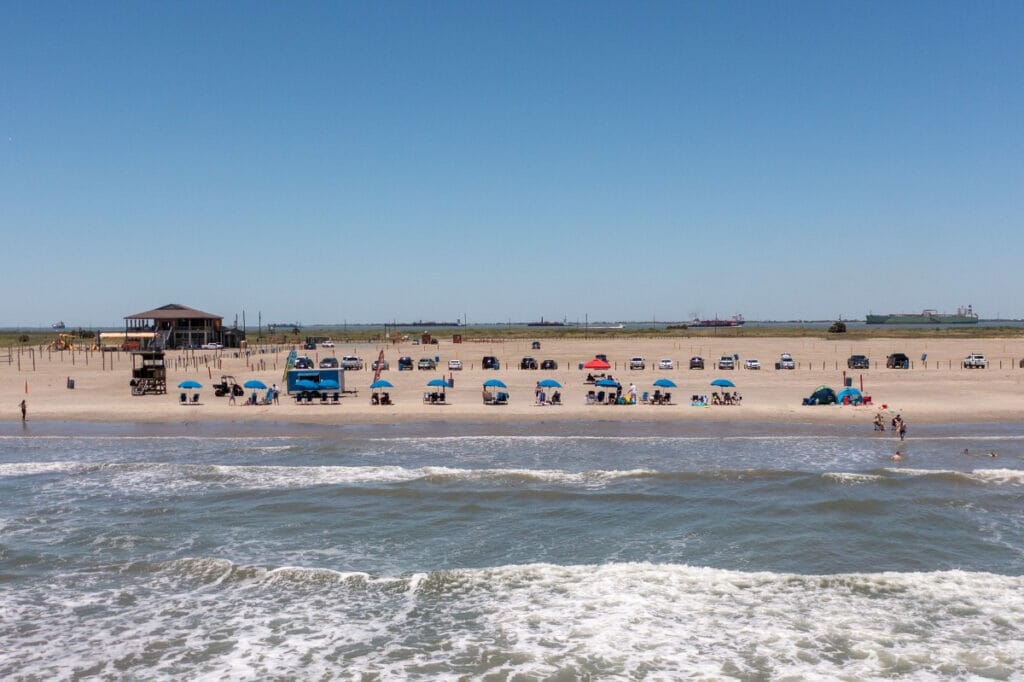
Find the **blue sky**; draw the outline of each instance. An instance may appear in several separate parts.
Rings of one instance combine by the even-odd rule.
[[[463,318],[471,323],[537,319],[676,320],[741,312],[749,319],[822,319],[973,303],[982,316],[1024,317],[1019,275],[1024,207],[1024,4],[1011,2],[273,3],[78,3],[7,3],[0,27],[0,220],[6,240],[0,262],[6,284],[0,325],[112,325],[128,314],[174,301],[224,315],[315,323]]]

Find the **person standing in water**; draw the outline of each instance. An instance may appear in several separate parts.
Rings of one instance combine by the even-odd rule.
[[[20,407],[22,422],[27,421],[27,402],[23,399],[18,406]]]

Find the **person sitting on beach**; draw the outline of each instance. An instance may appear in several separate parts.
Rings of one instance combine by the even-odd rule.
[[[384,405],[390,405],[392,404],[389,393],[388,392],[384,392],[381,397],[381,404]]]
[[[494,398],[492,393],[485,388],[484,388],[482,393],[483,401],[486,404],[493,402]]]

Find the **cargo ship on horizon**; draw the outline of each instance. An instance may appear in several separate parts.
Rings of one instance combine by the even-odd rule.
[[[742,315],[737,314],[727,319],[720,319],[718,318],[701,320],[699,319],[694,319],[691,326],[698,327],[738,327],[743,325],[745,321]]]
[[[956,314],[940,313],[932,309],[926,309],[920,313],[899,313],[882,315],[870,314],[866,315],[866,324],[908,324],[912,325],[949,324],[978,324],[979,316],[973,310],[972,305],[958,307]]]

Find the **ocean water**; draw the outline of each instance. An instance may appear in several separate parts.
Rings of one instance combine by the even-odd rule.
[[[793,679],[1021,679],[1024,653],[1024,426],[916,427],[902,463],[891,462],[893,438],[841,427],[822,434],[809,427],[574,424],[519,426],[295,427],[285,434],[272,428],[45,425],[0,426],[0,679],[349,679],[362,680]]]

